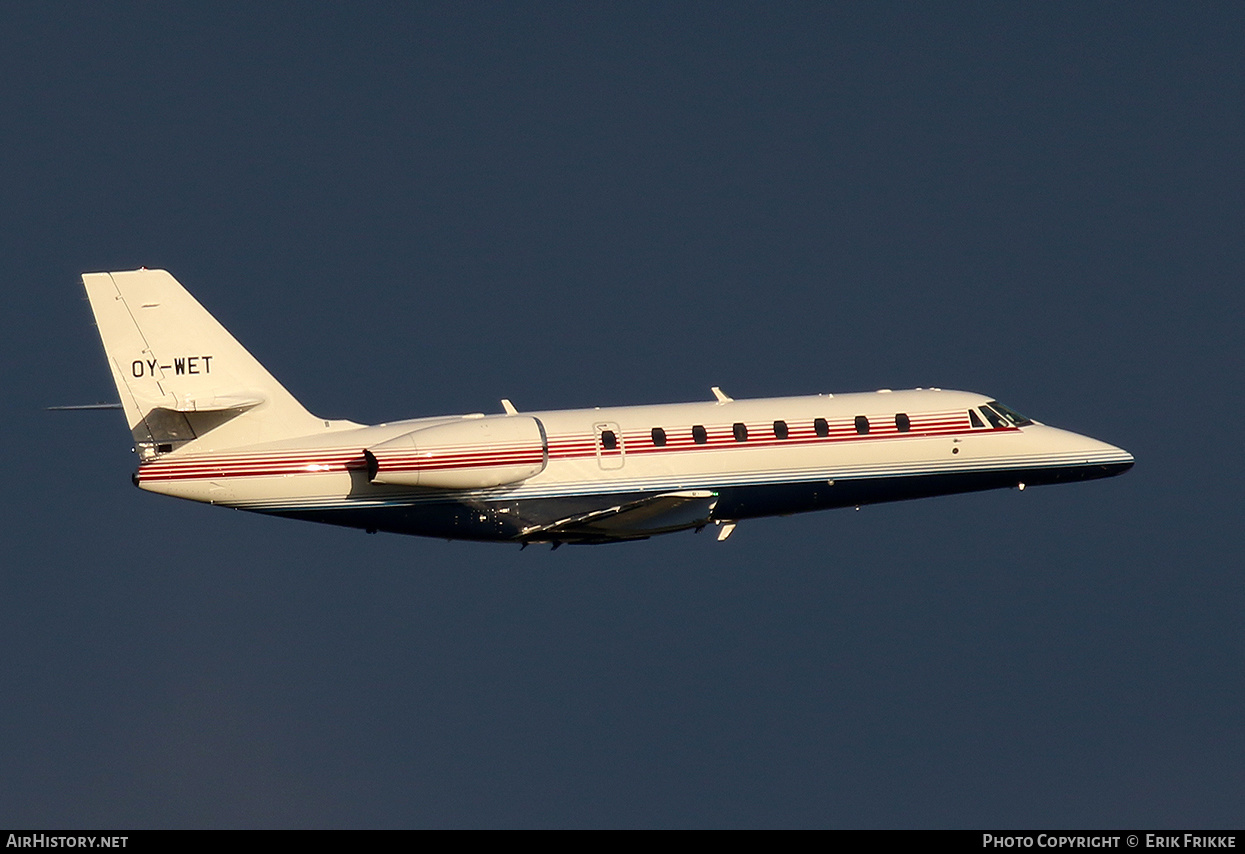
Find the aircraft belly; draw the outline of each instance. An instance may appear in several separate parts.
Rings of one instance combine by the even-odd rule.
[[[1056,484],[1110,477],[1128,470],[1134,463],[1126,462],[1051,466],[1039,465],[977,469],[897,476],[867,476],[826,481],[785,484],[764,484],[721,489],[719,502],[714,514],[717,519],[732,520],[840,508],[1012,487]]]
[[[1097,465],[976,470],[896,477],[867,477],[833,482],[821,481],[734,486],[713,490],[716,504],[709,516],[687,515],[685,523],[637,529],[599,527],[526,533],[534,527],[549,525],[577,514],[588,514],[607,506],[643,501],[653,493],[595,493],[590,495],[506,500],[433,500],[386,503],[362,502],[353,506],[340,501],[322,504],[278,505],[236,504],[242,508],[293,518],[377,531],[462,540],[604,543],[642,538],[670,530],[695,527],[717,520],[738,520],[1010,487],[1022,482],[1029,486],[1113,476],[1129,468],[1131,463]]]

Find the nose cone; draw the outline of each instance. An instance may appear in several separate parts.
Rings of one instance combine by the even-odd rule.
[[[1053,464],[1077,468],[1084,478],[1111,477],[1128,471],[1136,463],[1133,455],[1126,450],[1102,441],[1068,431],[1043,425],[1038,428],[1026,428],[1026,434],[1032,433],[1040,445],[1042,454]]]
[[[1104,448],[1110,456],[1110,461],[1098,464],[1107,468],[1106,476],[1112,476],[1122,474],[1132,468],[1135,463],[1135,459],[1132,454],[1121,448],[1101,442],[1096,443]],[[1091,443],[1097,441],[1090,439]]]

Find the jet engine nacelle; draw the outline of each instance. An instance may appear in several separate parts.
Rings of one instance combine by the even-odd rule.
[[[548,446],[544,429],[537,418],[514,415],[471,418],[413,431],[365,450],[369,477],[372,483],[450,489],[474,489],[501,486],[519,482],[539,474],[547,466]]]

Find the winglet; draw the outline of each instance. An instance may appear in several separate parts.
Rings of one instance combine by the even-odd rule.
[[[725,394],[719,387],[715,386],[711,388],[711,390],[715,396],[719,404],[733,402],[733,398]]]
[[[503,409],[506,415],[514,415],[518,413],[517,409],[509,399],[502,399],[501,402]]]

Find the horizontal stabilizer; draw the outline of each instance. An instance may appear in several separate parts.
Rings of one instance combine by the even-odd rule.
[[[178,399],[173,411],[184,412],[212,412],[242,410],[250,409],[264,402],[264,397],[259,395],[222,395],[218,394],[199,398],[185,397]]]

